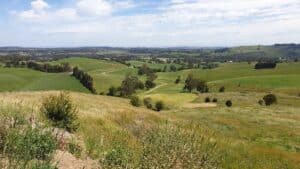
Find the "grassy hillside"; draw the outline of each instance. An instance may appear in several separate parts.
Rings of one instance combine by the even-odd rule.
[[[300,137],[299,118],[300,106],[300,98],[284,95],[279,95],[279,105],[268,107],[259,106],[256,101],[264,95],[252,93],[244,94],[236,93],[216,93],[201,95],[194,95],[194,99],[187,104],[178,102],[178,108],[158,113],[142,108],[132,107],[127,99],[78,93],[71,93],[72,100],[78,108],[81,126],[76,134],[82,143],[83,149],[88,156],[97,161],[104,168],[135,168],[136,165],[153,166],[168,164],[175,164],[164,157],[171,158],[175,157],[181,160],[182,165],[186,165],[184,158],[188,159],[190,165],[195,164],[200,160],[193,150],[199,150],[206,153],[207,165],[216,160],[219,164],[218,168],[237,169],[244,168],[259,169],[264,168],[268,169],[285,168],[297,169],[300,163],[299,141]],[[24,112],[39,115],[40,100],[47,96],[59,94],[56,92],[22,92],[18,93],[0,93],[0,101],[2,106],[14,105],[19,104]],[[218,106],[209,108],[201,106],[206,96],[219,98]],[[225,108],[224,103],[226,99],[232,99],[234,106],[230,108]],[[201,147],[193,148],[189,146],[199,144],[196,139],[200,139]],[[146,162],[142,157],[147,156]],[[188,135],[192,133],[196,135]]]
[[[1,92],[8,91],[21,91],[34,90],[32,91],[39,90],[68,90],[84,92],[88,92],[78,81],[67,73],[51,74],[53,73],[45,73],[25,68],[6,68],[0,67],[0,90]]]
[[[77,66],[91,75],[94,79],[95,87],[98,93],[104,92],[106,93],[111,86],[119,86],[121,82],[124,78],[127,73],[136,74],[137,71],[135,69],[127,67],[127,66],[116,62],[110,61],[93,59],[85,58],[66,58],[68,59],[64,59],[53,62],[49,62],[53,64],[54,64],[66,62],[70,63],[73,66]]]

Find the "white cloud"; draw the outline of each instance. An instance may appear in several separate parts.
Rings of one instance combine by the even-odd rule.
[[[41,11],[45,9],[50,7],[48,3],[42,0],[34,0],[36,1],[32,1],[31,4],[32,9],[36,11]]]
[[[76,5],[79,11],[84,14],[100,16],[107,16],[111,14],[113,9],[111,4],[105,0],[79,0],[79,1]]]

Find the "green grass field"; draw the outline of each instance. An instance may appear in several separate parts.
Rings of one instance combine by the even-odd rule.
[[[45,73],[28,69],[26,68],[0,68],[0,90],[1,92],[10,91],[26,91],[49,90],[66,90],[84,92],[88,92],[88,90],[83,87],[78,81],[67,73],[53,74],[49,73]]]

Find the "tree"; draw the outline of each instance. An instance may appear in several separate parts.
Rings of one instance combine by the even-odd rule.
[[[185,79],[185,83],[184,90],[188,90],[190,92],[195,88],[194,79],[193,81],[194,78],[192,74],[189,74],[186,80]]]
[[[148,89],[153,88],[157,85],[154,83],[154,81],[157,77],[157,75],[155,73],[151,73],[147,75],[147,79],[145,83],[145,87]]]
[[[185,81],[185,85],[183,89],[188,91],[191,92],[192,92],[193,89],[197,89],[197,91],[204,93],[208,92],[209,90],[208,86],[206,82],[206,81],[194,78],[192,74],[189,74],[186,80]]]
[[[202,93],[207,93],[209,90],[208,86],[206,82],[206,81],[201,80],[197,79],[195,79],[195,82],[197,91],[201,92]]]
[[[136,92],[136,91],[140,86],[139,87],[140,82],[138,78],[135,76],[129,75],[128,74],[122,82],[120,89],[120,95],[124,97],[130,96],[131,95]]]

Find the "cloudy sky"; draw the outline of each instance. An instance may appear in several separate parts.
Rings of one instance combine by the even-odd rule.
[[[0,0],[0,46],[54,47],[69,46],[109,46],[132,47],[163,47],[186,46],[202,47],[217,46],[229,46],[263,44],[284,43],[300,43],[300,0]]]

